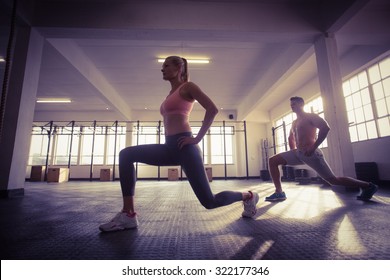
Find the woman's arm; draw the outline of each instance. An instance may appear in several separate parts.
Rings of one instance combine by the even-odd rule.
[[[204,121],[203,119],[202,125],[196,137],[191,139],[193,139],[192,143],[185,142],[185,144],[196,144],[200,142],[206,134],[213,122],[216,115],[217,115],[218,111],[217,107],[211,99],[195,84],[189,81],[183,90],[183,95],[188,99],[196,100],[205,110]],[[183,147],[183,143],[179,146]]]

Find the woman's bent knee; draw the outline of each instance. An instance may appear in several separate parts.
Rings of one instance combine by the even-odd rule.
[[[201,202],[201,205],[208,210],[210,210],[216,208],[216,203],[213,201],[209,201],[205,202]]]

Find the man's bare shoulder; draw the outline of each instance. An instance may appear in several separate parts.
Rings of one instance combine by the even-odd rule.
[[[306,120],[310,122],[313,126],[318,127],[316,128],[324,127],[328,126],[328,125],[325,119],[324,119],[317,114],[313,113],[306,113]]]

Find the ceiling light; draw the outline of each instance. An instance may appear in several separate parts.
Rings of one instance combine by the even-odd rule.
[[[2,57],[0,57],[0,62],[5,62],[5,59]]]
[[[187,62],[193,64],[206,64],[210,63],[210,60],[208,59],[187,59]],[[158,61],[159,63],[163,63],[165,60],[165,58],[159,58]]]
[[[72,101],[71,99],[67,98],[37,98],[37,103],[71,103]]]

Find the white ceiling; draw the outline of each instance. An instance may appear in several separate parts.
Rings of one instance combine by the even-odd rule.
[[[268,121],[268,111],[289,97],[306,91],[314,94],[319,91],[313,43],[324,31],[335,32],[341,58],[360,48],[390,49],[389,24],[389,0],[361,0],[355,1],[325,0],[164,0],[146,0],[138,1],[112,0],[108,1],[96,0],[47,0],[36,2],[30,21],[46,39],[43,52],[38,92],[37,97],[69,97],[74,101],[67,105],[37,104],[36,112],[54,113],[52,119],[56,119],[55,114],[61,111],[72,114],[80,112],[95,114],[110,111],[117,120],[131,120],[137,110],[156,110],[169,91],[169,83],[162,80],[158,58],[170,55],[178,55],[188,58],[209,58],[212,62],[207,65],[189,65],[190,78],[204,90],[221,109],[235,112],[238,120]]]

